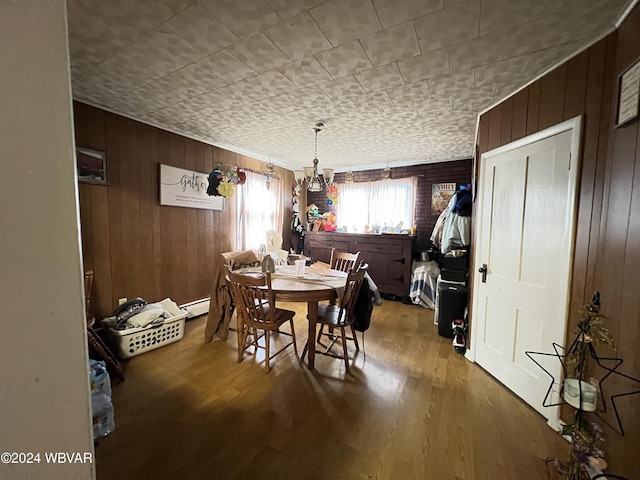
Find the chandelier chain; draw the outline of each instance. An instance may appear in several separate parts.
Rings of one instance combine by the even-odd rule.
[[[315,127],[314,126],[315,136],[315,141],[314,158],[317,158],[317,144],[318,132],[320,132],[323,125],[322,123],[317,123]]]

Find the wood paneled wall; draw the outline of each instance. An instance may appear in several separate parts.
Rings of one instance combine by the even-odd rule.
[[[583,115],[582,172],[580,184],[579,208],[572,290],[571,315],[573,319],[585,299],[590,298],[595,288],[594,278],[597,258],[597,248],[600,231],[601,206],[603,199],[604,178],[611,113],[611,92],[613,88],[616,35],[612,34],[481,116],[478,139],[480,154],[524,137],[576,116]]]
[[[158,301],[169,296],[179,304],[209,296],[214,271],[221,261],[220,253],[232,249],[233,202],[227,201],[224,212],[159,205],[159,165],[164,164],[208,174],[216,165],[225,164],[261,171],[266,167],[263,162],[125,118],[81,103],[74,102],[76,146],[107,152],[108,186],[79,183],[80,215],[84,269],[95,271],[91,310],[99,318],[110,315],[122,297],[130,298],[139,296],[149,301]],[[284,180],[283,197],[284,214],[283,227],[284,247],[288,249],[288,233],[292,218],[291,210],[292,172],[276,167],[276,173]]]
[[[618,75],[640,56],[640,6],[636,7],[619,29],[483,115],[479,127],[479,149],[482,153],[581,114],[584,115],[582,150],[582,163],[575,254],[571,286],[569,338],[573,338],[581,305],[589,301],[593,292],[599,289],[602,297],[602,313],[610,319],[606,323],[619,343],[617,353],[604,350],[600,353],[625,359],[619,371],[640,378],[640,285],[638,273],[640,269],[640,143],[640,120],[622,128],[614,128],[614,120]],[[606,428],[607,439],[607,459],[611,467],[608,471],[631,478],[640,478],[638,447],[640,443],[640,395],[619,398],[618,405],[626,433],[625,438]],[[610,395],[639,390],[640,385],[615,375],[604,383],[603,389],[608,403]],[[595,377],[602,378],[604,371],[592,366]],[[604,420],[613,421],[613,417],[607,413]]]

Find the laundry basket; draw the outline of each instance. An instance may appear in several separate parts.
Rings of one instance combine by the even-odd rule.
[[[161,347],[180,340],[184,337],[185,322],[188,312],[179,308],[172,317],[164,319],[164,323],[149,326],[142,328],[130,328],[123,330],[117,330],[108,326],[108,320],[103,322],[105,332],[118,357],[122,359],[126,359]]]

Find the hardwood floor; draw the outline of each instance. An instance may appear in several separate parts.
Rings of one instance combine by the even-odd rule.
[[[293,349],[275,358],[270,375],[249,354],[241,364],[236,362],[235,333],[226,341],[203,344],[204,316],[187,322],[183,340],[133,358],[125,363],[126,381],[113,385],[116,431],[100,440],[96,454],[98,480],[157,479],[345,479],[522,480],[546,478],[545,456],[567,457],[569,445],[546,425],[545,420],[490,377],[487,373],[452,350],[451,341],[438,336],[433,324],[433,312],[420,307],[387,300],[374,310],[371,327],[365,335],[366,358],[360,351],[346,376],[342,360],[316,355],[316,371],[310,371],[294,356]],[[300,350],[307,337],[304,304],[282,303],[278,306],[296,310],[296,328]]]

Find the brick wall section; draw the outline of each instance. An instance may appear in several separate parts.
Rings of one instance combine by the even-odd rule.
[[[416,210],[417,239],[416,246],[417,250],[426,250],[430,243],[429,239],[438,216],[431,214],[431,199],[432,183],[451,183],[455,182],[457,186],[465,185],[471,182],[472,172],[472,159],[455,161],[417,165],[402,167],[392,168],[392,178],[396,179],[417,176],[418,180],[418,186]],[[335,211],[336,207],[326,205],[327,198],[324,192],[313,193],[307,191],[307,204],[315,203],[319,208],[320,212]],[[353,172],[355,182],[374,181],[381,179],[381,168],[376,170],[358,171]],[[344,173],[335,174],[335,182],[340,183],[344,182]]]

